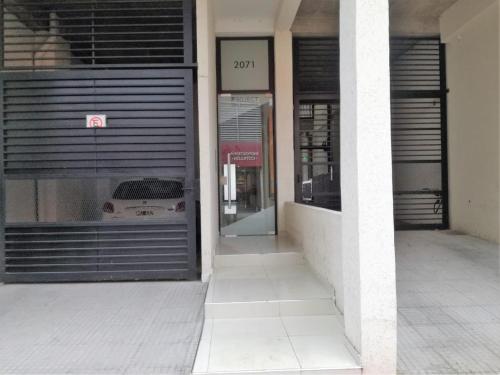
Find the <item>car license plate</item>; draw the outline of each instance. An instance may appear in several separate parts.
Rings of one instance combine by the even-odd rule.
[[[138,210],[140,211],[136,211],[136,215],[139,216],[153,216],[154,214],[154,212],[150,210]]]

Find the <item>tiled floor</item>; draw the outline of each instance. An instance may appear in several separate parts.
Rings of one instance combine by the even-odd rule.
[[[295,246],[287,238],[255,237],[253,238],[223,239],[215,261],[216,268],[210,284],[205,305],[206,319],[194,370],[194,374],[243,373],[303,374],[308,372],[330,374],[360,373],[359,367],[349,351],[344,339],[344,332],[334,308],[334,297],[330,289],[315,276]]]
[[[244,319],[210,319],[206,320],[200,347],[208,354],[198,359],[194,369],[194,373],[224,373],[270,371],[284,371],[288,374],[297,374],[324,369],[356,369],[357,364],[346,347],[343,337],[343,330],[336,317],[331,315],[322,316],[288,316]],[[359,373],[357,369],[352,373]]]
[[[31,374],[35,375],[76,374],[98,375],[111,374],[123,374],[146,375],[153,374],[186,375],[191,373],[203,321],[203,305],[206,288],[205,284],[194,282],[158,282],[150,283],[51,284],[47,285],[10,285],[0,286],[0,375]]]
[[[500,303],[499,246],[467,236],[454,235],[446,232],[398,232],[397,236],[397,283],[399,316],[398,343],[399,362],[398,366],[400,374],[500,374]]]

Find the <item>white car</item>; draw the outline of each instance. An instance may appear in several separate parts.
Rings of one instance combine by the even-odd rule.
[[[106,202],[103,206],[103,220],[132,219],[172,219],[185,217],[185,204],[183,183],[179,181],[154,178],[145,178],[125,181],[119,184],[112,196],[112,199]]]

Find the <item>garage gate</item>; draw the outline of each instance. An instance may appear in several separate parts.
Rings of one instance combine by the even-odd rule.
[[[445,229],[449,227],[448,210],[447,141],[445,51],[438,38],[391,38],[391,85],[392,145],[395,225],[397,229]],[[339,44],[337,38],[296,38],[294,42],[295,100],[295,143],[296,201],[335,210],[341,210],[340,181],[340,91],[339,68]],[[312,185],[312,191],[303,187],[303,182]]]
[[[189,1],[41,1],[37,2],[5,0],[2,7],[5,14],[2,32],[4,43],[0,92],[2,160],[2,230],[1,275],[5,282],[47,282],[70,281],[192,279],[197,277],[196,242],[195,151],[193,115],[192,9]]]

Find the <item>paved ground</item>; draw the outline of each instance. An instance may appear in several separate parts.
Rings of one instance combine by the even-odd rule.
[[[397,275],[399,322],[398,338],[399,370],[401,374],[500,374],[500,303],[499,246],[467,236],[461,236],[435,232],[398,232],[397,237]]]
[[[0,286],[0,374],[93,374],[135,374],[139,375],[156,374],[189,374],[192,368],[203,321],[203,305],[206,288],[204,284],[196,282],[157,282],[153,283],[121,283],[38,285],[16,285]]]
[[[0,286],[0,374],[51,374],[135,374],[139,375],[160,374],[176,375],[190,373],[202,327],[205,285],[194,282],[168,283],[121,283]],[[399,326],[398,334],[399,370],[400,374],[500,374],[500,263],[498,246],[471,237],[435,232],[398,232],[397,237],[397,263]]]

